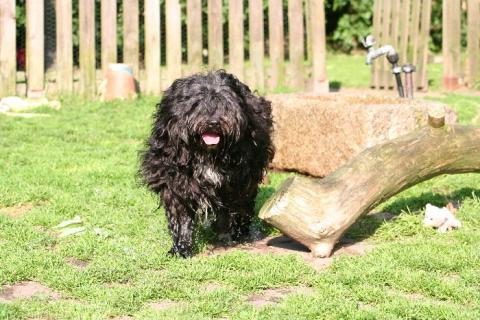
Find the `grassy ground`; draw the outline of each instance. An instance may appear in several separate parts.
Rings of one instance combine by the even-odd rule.
[[[166,255],[170,242],[164,216],[154,197],[136,184],[137,152],[148,132],[155,100],[144,99],[133,102],[99,103],[70,98],[63,101],[63,108],[58,111],[45,109],[37,111],[51,114],[46,118],[20,119],[0,115],[0,285],[29,280],[38,281],[61,295],[60,300],[49,300],[40,297],[0,304],[0,319],[102,319],[129,315],[141,319],[209,319],[213,318],[258,319],[480,319],[480,175],[443,176],[413,187],[379,207],[398,216],[389,222],[368,218],[361,219],[348,233],[349,238],[370,240],[376,245],[373,251],[362,257],[340,256],[325,272],[317,272],[296,256],[263,255],[234,251],[222,255],[179,260]],[[427,202],[443,206],[449,200],[460,200],[461,207],[457,214],[465,227],[455,232],[440,234],[421,226],[422,210]],[[309,294],[295,293],[277,303],[258,308],[248,303],[248,298],[266,289],[283,287],[309,287]],[[451,95],[441,99],[458,110],[462,124],[477,121],[480,110],[480,98]],[[77,215],[81,216],[86,233],[60,238],[54,226]],[[270,185],[261,188],[257,208],[286,175],[271,174]],[[329,73],[345,85],[354,85],[339,68]],[[160,309],[149,303],[170,305]],[[207,244],[202,241],[200,251]]]

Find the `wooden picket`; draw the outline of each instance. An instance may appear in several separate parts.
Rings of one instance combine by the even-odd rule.
[[[56,33],[56,44],[57,48],[56,61],[56,79],[57,87],[60,92],[69,93],[73,92],[73,60],[72,13],[72,0],[56,0],[56,14],[57,24],[62,26],[62,28],[57,28]]]
[[[181,77],[181,14],[179,0],[166,0],[165,14],[166,18],[166,52],[167,74],[167,82],[171,82],[177,78]]]
[[[123,0],[123,61],[131,66],[136,77],[140,76],[139,75],[139,7],[138,0]]]
[[[79,37],[80,41],[79,48],[80,82],[80,94],[87,96],[93,97],[96,92],[95,46],[95,0],[83,0],[79,2]]]
[[[223,67],[223,28],[222,5],[222,0],[208,0],[208,64],[211,69],[217,69]]]
[[[304,85],[304,70],[303,66],[304,56],[304,43],[303,39],[304,29],[303,27],[302,0],[288,0],[288,19],[289,41],[289,57],[291,69],[291,86],[296,89],[303,89]]]
[[[14,95],[16,92],[16,31],[15,8],[15,0],[2,0],[0,3],[0,97],[10,95]]]
[[[479,38],[480,30],[480,0],[468,0],[467,19],[468,26],[467,31],[467,67],[467,84],[470,86],[476,86],[480,80],[480,36]]]
[[[270,67],[270,75],[271,79],[270,86],[272,88],[276,88],[284,85],[285,77],[284,46],[283,11],[282,0],[269,0],[269,45]]]
[[[461,0],[443,0],[443,31],[442,36],[443,58],[443,86],[447,89],[455,89],[460,86],[461,72],[460,52],[461,46],[461,10]]]
[[[310,0],[309,5],[311,24],[312,30],[316,31],[311,33],[311,37],[313,72],[312,76],[314,93],[320,94],[328,92],[329,88],[326,70],[326,66],[324,62],[326,58],[325,27],[324,0]]]
[[[106,72],[109,64],[117,62],[117,17],[117,0],[102,0],[101,3],[101,64],[104,78],[106,76]],[[63,0],[56,0],[61,2]]]
[[[283,0],[252,0],[246,1],[226,0],[144,0],[140,2],[136,0],[47,0],[56,7],[45,13],[45,0],[26,0],[27,24],[26,48],[27,58],[26,72],[16,69],[17,49],[23,49],[23,43],[16,38],[15,5],[20,3],[14,0],[0,0],[0,97],[13,94],[24,88],[25,81],[30,96],[38,96],[43,94],[76,93],[95,98],[97,88],[104,88],[106,73],[109,64],[122,62],[132,66],[141,92],[158,95],[176,78],[195,72],[225,67],[253,89],[263,92],[280,87],[289,87],[298,89],[311,88],[318,92],[319,85],[326,86],[324,0],[290,0],[286,7]],[[45,36],[43,19],[46,15],[48,30],[56,30],[56,40]],[[45,70],[44,46],[49,53],[49,70]],[[74,15],[78,6],[78,27]],[[264,17],[266,6],[268,6],[268,19]],[[264,24],[268,21],[268,30],[266,34]],[[228,34],[224,34],[224,28],[228,24]],[[186,28],[186,38],[182,39],[182,33]],[[187,15],[182,19],[182,7]],[[161,16],[165,17],[165,24],[161,24]],[[55,11],[55,19],[48,15]],[[288,28],[288,35],[284,35],[284,28]],[[56,23],[55,29],[50,25],[52,21]],[[223,21],[226,13],[229,21]],[[208,31],[202,30],[206,23]],[[206,10],[206,20],[202,13]],[[160,58],[164,51],[165,59]],[[78,35],[78,43],[74,41]],[[204,66],[205,59],[209,62]]]
[[[145,19],[145,69],[146,73],[145,92],[148,94],[153,94],[158,95],[161,91],[161,70],[160,65],[161,59],[160,16],[160,0],[145,0],[145,7],[144,11]]]
[[[190,71],[190,72],[194,73],[200,71],[202,63],[202,21],[201,0],[187,0],[187,61]]]
[[[239,79],[244,80],[245,76],[244,69],[244,45],[243,41],[244,37],[243,16],[243,1],[233,0],[229,0],[229,67],[229,71],[236,75]]]
[[[44,5],[43,1],[31,0],[27,0],[26,3],[26,54],[26,72],[28,81],[27,92],[27,96],[36,97],[44,95],[44,72],[45,74],[44,65],[44,15],[39,13],[44,11]]]
[[[263,13],[262,0],[249,0],[249,23],[250,45],[249,51],[251,64],[254,72],[250,83],[253,87],[263,91],[265,86],[264,63],[264,46],[263,23]]]
[[[428,86],[427,69],[428,43],[430,28],[431,5],[431,0],[374,0],[373,35],[376,40],[375,48],[385,45],[392,45],[399,54],[399,64],[413,63],[416,67],[416,71],[414,74],[414,82],[417,89],[427,90]],[[390,63],[383,56],[373,62],[371,84],[372,88],[393,89],[395,84]]]

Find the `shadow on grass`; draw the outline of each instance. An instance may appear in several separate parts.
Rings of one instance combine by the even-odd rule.
[[[430,192],[424,193],[418,196],[414,196],[406,198],[400,198],[383,207],[381,211],[389,213],[389,219],[383,219],[378,215],[365,216],[356,221],[348,230],[343,237],[344,238],[351,239],[355,241],[361,241],[370,238],[382,224],[384,224],[386,220],[393,220],[403,211],[407,210],[411,212],[423,211],[427,203],[440,207],[446,206],[448,202],[456,202],[460,204],[467,198],[471,197],[474,194],[480,194],[480,190],[473,188],[463,188],[444,195],[446,194],[434,193]]]

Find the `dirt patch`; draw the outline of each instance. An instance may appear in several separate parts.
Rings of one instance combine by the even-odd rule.
[[[88,266],[89,262],[87,261],[81,260],[71,257],[66,260],[66,262],[74,266],[79,268],[80,269],[84,269]]]
[[[204,292],[209,293],[217,291],[224,289],[226,289],[226,287],[218,283],[212,282],[202,285],[199,289],[200,291]]]
[[[249,303],[257,307],[262,307],[264,306],[278,303],[288,296],[293,294],[312,295],[314,294],[314,290],[312,288],[304,287],[289,287],[285,288],[277,288],[267,289],[258,294],[249,297],[247,300]]]
[[[158,311],[160,311],[172,308],[178,308],[182,306],[182,303],[166,299],[166,300],[157,301],[155,302],[151,302],[147,304],[151,309]]]
[[[42,284],[34,281],[27,281],[12,285],[3,285],[0,294],[0,302],[7,303],[11,302],[15,300],[24,299],[28,299],[34,297],[38,297],[56,300],[60,299],[60,294],[55,292]]]
[[[457,274],[451,274],[442,276],[443,281],[452,282],[457,282],[462,280],[461,276]]]
[[[14,205],[16,206],[0,208],[0,215],[3,215],[16,218],[21,217],[30,211],[35,207],[35,205],[31,203],[23,203],[25,204]]]
[[[200,255],[207,256],[221,254],[228,252],[235,249],[248,252],[264,254],[270,253],[273,254],[295,254],[299,256],[303,259],[317,271],[321,271],[328,267],[333,261],[333,257],[323,258],[316,258],[311,255],[309,249],[297,242],[285,236],[276,236],[272,237],[268,237],[257,241],[235,245],[229,247],[221,246],[216,246],[210,248],[205,252]],[[365,254],[374,248],[374,245],[365,241],[356,242],[350,239],[342,239],[336,246],[333,253],[333,256],[345,255],[352,255],[356,256]]]

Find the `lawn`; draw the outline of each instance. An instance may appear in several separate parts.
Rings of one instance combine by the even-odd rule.
[[[0,115],[0,286],[31,280],[50,288],[55,294],[50,298],[43,296],[0,303],[0,319],[187,319],[480,319],[480,175],[470,174],[439,177],[406,190],[376,209],[394,214],[396,219],[383,221],[370,217],[363,218],[351,228],[346,237],[357,240],[368,240],[375,248],[364,256],[337,256],[330,267],[320,273],[296,255],[257,254],[236,250],[213,256],[199,255],[186,261],[165,255],[171,243],[163,210],[158,208],[158,200],[138,184],[135,178],[138,162],[137,153],[147,135],[156,99],[143,98],[134,102],[93,102],[71,97],[62,100],[62,110],[41,109],[35,112],[48,113],[49,117],[22,119]],[[464,227],[445,235],[421,226],[423,210],[426,203],[444,205],[450,200],[460,201],[461,206],[457,214]],[[480,97],[448,95],[438,99],[450,105],[459,113],[460,123],[479,123]],[[271,304],[260,306],[248,302],[253,296],[266,294],[272,288],[301,288]],[[61,229],[54,226],[79,215],[84,233],[60,238]],[[257,208],[287,175],[279,173],[270,173],[270,185],[261,187]],[[349,80],[348,73],[339,70],[331,76],[343,86],[358,86]],[[198,251],[204,253],[208,237],[200,237]]]

